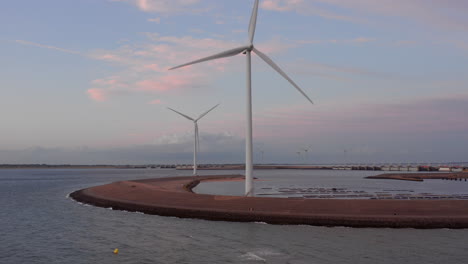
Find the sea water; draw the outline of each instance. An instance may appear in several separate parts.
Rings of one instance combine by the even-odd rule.
[[[261,223],[238,223],[155,216],[83,205],[67,197],[69,193],[82,188],[123,180],[189,175],[188,171],[145,169],[134,170],[114,169],[39,169],[25,170],[0,170],[0,263],[199,263],[465,263],[468,258],[468,230],[433,229],[435,230],[357,228],[272,225]],[[339,188],[376,190],[376,185],[384,185],[380,189],[410,189],[445,193],[450,191],[463,192],[468,186],[465,182],[432,182],[426,187],[409,182],[366,180],[362,178],[369,172],[299,171],[290,170],[286,171],[256,171],[258,179],[255,184],[259,191],[285,187],[289,185],[314,188],[318,186]],[[242,182],[221,185],[233,192],[242,192]],[[202,174],[231,174],[237,172],[229,171],[201,171]],[[203,188],[216,192],[217,185],[207,185]],[[112,253],[118,247],[119,254]]]
[[[426,179],[422,182],[414,181],[407,181],[387,179],[367,179],[364,177],[388,173],[394,174],[396,172],[376,171],[334,170],[259,170],[255,172],[255,196],[264,197],[295,197],[314,198],[337,199],[370,199],[385,198],[430,199],[468,199],[468,181],[461,181],[437,179]],[[198,193],[222,195],[244,195],[245,185],[243,181],[235,182],[206,182],[199,185],[193,190]],[[402,172],[405,173],[422,173],[420,172]]]

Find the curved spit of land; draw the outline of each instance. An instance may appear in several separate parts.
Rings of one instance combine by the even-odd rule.
[[[323,226],[416,228],[468,228],[468,200],[357,200],[289,198],[249,197],[196,194],[190,190],[202,181],[222,181],[243,180],[243,176],[237,175],[225,176],[176,177],[117,182],[105,185],[93,187],[73,192],[70,196],[75,200],[92,205],[120,210],[135,211],[156,215],[226,221],[247,222],[262,222],[274,224],[299,224]]]
[[[454,180],[458,180],[460,181],[468,179],[468,173],[464,172],[458,173],[396,173],[382,174],[374,176],[369,176],[365,178],[372,179],[391,179],[396,180],[417,181],[422,181],[425,179],[431,179]]]

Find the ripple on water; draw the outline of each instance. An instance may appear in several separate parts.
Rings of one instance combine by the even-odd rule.
[[[89,206],[85,204],[80,205],[72,200],[63,198],[69,193],[82,188],[123,180],[141,179],[177,175],[181,172],[169,170],[35,170],[10,170],[6,172],[0,170],[0,263],[105,263],[303,263],[442,263],[446,264],[463,263],[467,258],[468,230],[373,229],[369,228],[360,229],[337,227],[333,228],[304,226],[282,226],[257,223],[241,223],[219,222],[148,215],[142,217],[140,213],[128,213]],[[357,186],[372,187],[374,183],[365,182],[362,175],[348,177],[347,172],[333,176],[319,171],[283,171],[279,172],[259,172],[258,177],[268,177],[284,186],[290,178],[307,184],[333,188],[353,188]],[[388,186],[380,181],[379,188],[387,190],[414,190],[419,193],[427,192],[412,183],[407,186]],[[446,181],[441,188],[450,189],[455,182]],[[115,248],[119,248],[120,254],[116,255],[112,253]],[[47,177],[46,181],[37,180],[37,177]],[[426,188],[434,188],[431,182]],[[262,180],[258,185],[269,183]]]

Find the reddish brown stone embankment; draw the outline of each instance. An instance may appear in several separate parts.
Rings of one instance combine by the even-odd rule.
[[[351,200],[329,199],[279,198],[249,197],[196,194],[190,190],[201,181],[220,180],[242,180],[243,176],[233,176],[213,176],[179,177],[117,182],[105,185],[88,188],[74,192],[70,196],[77,201],[102,207],[111,207],[116,210],[136,211],[156,215],[226,221],[247,222],[263,222],[273,224],[297,224],[325,226],[374,227],[410,228],[468,228],[468,200]]]
[[[365,178],[372,179],[389,179],[396,180],[417,181],[424,181],[424,179],[435,179],[454,180],[458,180],[467,179],[468,177],[468,173],[464,172],[459,172],[461,173],[402,173],[382,174],[374,176],[369,176]]]

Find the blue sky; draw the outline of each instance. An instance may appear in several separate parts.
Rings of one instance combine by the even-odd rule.
[[[0,74],[2,126],[0,133],[0,163],[189,163],[192,149],[192,125],[165,108],[171,107],[195,117],[218,102],[222,104],[200,122],[201,144],[201,162],[242,162],[244,157],[245,59],[243,55],[169,72],[169,67],[247,43],[248,24],[253,1],[153,0],[31,0],[27,1],[3,1],[0,5]],[[438,162],[466,160],[468,152],[468,74],[468,22],[466,1],[378,0],[262,0],[260,6],[255,43],[257,48],[266,53],[300,85],[316,104],[312,106],[289,84],[254,55],[253,63],[254,140],[256,161],[260,162],[260,151],[264,151],[264,162],[303,162],[296,153],[300,148],[310,147],[309,162]]]

